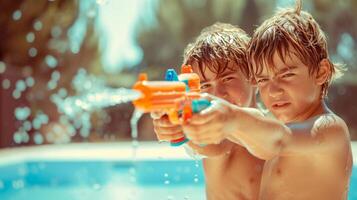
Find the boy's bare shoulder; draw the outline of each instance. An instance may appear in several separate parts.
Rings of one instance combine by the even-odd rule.
[[[318,136],[322,134],[325,136],[330,136],[328,135],[335,136],[340,136],[338,137],[344,136],[342,137],[348,136],[349,138],[349,133],[348,128],[344,120],[335,114],[333,113],[327,113],[317,117],[314,119],[312,128],[311,133],[314,136]]]

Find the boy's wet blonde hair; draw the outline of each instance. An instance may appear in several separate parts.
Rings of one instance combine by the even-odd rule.
[[[251,63],[249,67],[252,78],[262,73],[264,66],[266,66],[271,70],[275,70],[273,59],[274,54],[277,53],[280,58],[285,62],[285,57],[293,53],[307,66],[308,66],[310,75],[318,71],[320,62],[324,59],[327,59],[331,66],[330,70],[331,72],[322,87],[322,98],[327,94],[327,90],[333,78],[336,78],[342,75],[343,65],[332,63],[329,59],[326,36],[319,25],[309,13],[301,10],[301,0],[297,0],[295,9],[291,8],[280,9],[270,18],[264,21],[255,31],[253,35],[247,52],[248,58]],[[254,69],[252,63],[256,63]]]
[[[216,23],[203,29],[200,34],[193,43],[189,44],[184,51],[184,59],[183,63],[191,65],[196,62],[199,67],[199,73],[205,78],[204,72],[207,68],[219,77],[225,70],[235,71],[240,70],[247,79],[250,77],[249,72],[246,52],[250,38],[243,30],[230,24],[222,23]],[[228,64],[229,62],[233,62],[234,66],[229,68]]]

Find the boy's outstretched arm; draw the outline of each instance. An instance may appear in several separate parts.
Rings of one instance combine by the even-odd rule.
[[[188,142],[186,147],[184,148],[189,148],[193,150],[195,154],[198,154],[206,157],[211,158],[224,155],[232,150],[234,144],[232,141],[228,140],[225,140],[218,144],[217,144],[197,145],[191,141]]]
[[[187,137],[197,144],[205,144],[218,143],[225,138],[245,146],[252,154],[261,159],[268,160],[278,155],[304,154],[309,152],[320,153],[330,153],[328,152],[343,153],[335,151],[349,148],[349,142],[348,129],[343,120],[333,114],[325,114],[305,122],[288,125],[285,125],[281,122],[275,119],[265,117],[259,110],[251,108],[241,108],[216,97],[210,96],[212,102],[212,106],[193,117],[188,123],[183,126],[184,131]]]

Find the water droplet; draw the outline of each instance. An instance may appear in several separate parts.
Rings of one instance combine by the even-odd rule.
[[[165,180],[164,184],[166,185],[170,184],[170,181],[169,180]]]
[[[48,117],[45,113],[41,113],[39,116],[40,119],[43,124],[47,124],[49,122],[49,118]]]
[[[28,77],[27,77],[25,81],[27,86],[30,87],[34,86],[35,82],[34,78],[30,76]]]
[[[27,131],[31,130],[32,126],[32,125],[30,121],[25,121],[23,124],[24,130]]]
[[[6,64],[4,62],[0,61],[0,74],[5,72],[6,68]]]
[[[64,88],[60,88],[62,89],[59,89],[58,93],[60,97],[64,98],[65,97],[67,96],[67,90]]]
[[[51,34],[53,38],[57,38],[61,36],[62,32],[62,30],[60,26],[53,26],[51,30]]]
[[[28,52],[28,53],[30,57],[35,57],[37,54],[38,53],[36,48],[32,47],[31,47]]]
[[[197,183],[198,182],[198,178],[194,178],[194,182]]]
[[[54,90],[57,86],[57,82],[56,82],[52,80],[48,82],[47,87],[49,90]]]
[[[164,177],[168,177],[168,173],[164,173]]]
[[[2,85],[3,89],[9,89],[11,84],[9,80],[8,79],[4,79],[2,82]]]
[[[70,49],[73,54],[75,54],[79,53],[80,49],[80,46],[75,44],[72,44],[70,48]]]
[[[15,12],[14,10],[12,17],[14,21],[20,20],[22,16],[22,12],[20,10],[16,10]]]
[[[36,31],[40,31],[42,29],[43,25],[41,21],[38,20],[34,23],[33,27]]]
[[[14,180],[13,182],[12,180],[12,185],[14,189],[19,189],[23,188],[25,184],[23,180]]]
[[[41,133],[37,132],[36,132],[34,136],[34,140],[35,144],[37,144],[38,145],[43,143],[44,141],[44,139]]]
[[[14,90],[12,94],[13,98],[15,99],[19,99],[21,96],[21,92],[17,90]]]
[[[33,120],[33,128],[37,130],[41,128],[42,124],[40,119],[36,118]]]
[[[29,32],[26,36],[26,40],[29,44],[30,43],[34,42],[35,38],[35,34],[33,32]]]
[[[45,57],[45,61],[47,65],[51,68],[53,68],[57,67],[58,63],[57,59],[53,56],[52,55],[48,55]]]
[[[53,71],[51,75],[51,78],[56,81],[58,81],[60,78],[60,73],[56,70],[57,71]]]
[[[13,139],[16,144],[20,144],[22,141],[22,134],[19,132],[15,132],[14,136],[13,134]]]
[[[25,81],[21,80],[18,80],[16,83],[16,90],[19,90],[21,92],[25,90],[26,88],[26,86]]]
[[[136,109],[135,109],[130,120],[131,129],[131,133],[132,139],[137,139],[138,137],[138,127],[137,125],[139,120],[143,114],[142,112]]]
[[[19,120],[26,120],[31,113],[31,110],[27,107],[17,107],[15,110],[14,115],[15,113],[15,117]]]
[[[22,142],[27,143],[28,143],[30,138],[28,133],[24,131],[23,133],[22,131]]]

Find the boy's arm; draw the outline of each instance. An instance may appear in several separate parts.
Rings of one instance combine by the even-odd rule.
[[[336,150],[349,148],[349,141],[348,130],[343,120],[332,114],[325,114],[316,119],[297,124],[287,126],[278,120],[265,117],[259,110],[251,108],[241,108],[227,102],[218,98],[214,98],[210,107],[198,114],[193,116],[189,123],[183,126],[185,134],[196,144],[207,144],[216,143],[226,138],[236,143],[240,143],[249,150],[252,154],[261,159],[268,160],[278,155],[304,154],[313,152],[316,153],[324,153],[336,151]]]
[[[211,157],[221,156],[226,154],[230,152],[234,145],[234,143],[229,140],[225,140],[218,144],[199,145],[195,144],[191,141],[189,141],[185,147],[188,152],[193,152],[191,153],[193,157],[198,154],[198,155],[210,158]]]
[[[285,155],[315,153],[322,153],[335,152],[335,151],[349,146],[349,138],[348,129],[343,120],[333,114],[325,114],[313,120],[309,120],[301,123],[295,123],[287,126],[277,120],[264,117],[258,110],[254,109],[240,108],[236,107],[236,113],[235,111],[237,122],[236,131],[226,136],[232,141],[239,140],[249,151],[258,157],[264,159],[270,159],[278,155],[284,156]]]

